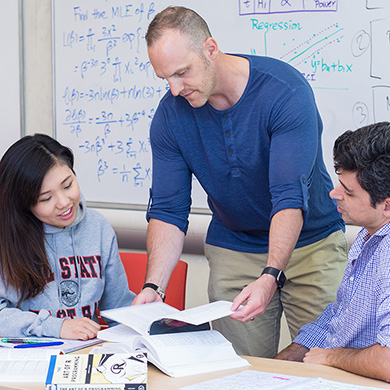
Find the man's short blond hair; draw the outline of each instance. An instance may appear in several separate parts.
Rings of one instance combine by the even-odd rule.
[[[207,24],[203,18],[193,10],[183,7],[175,6],[171,6],[166,8],[155,16],[149,26],[145,37],[148,47],[152,47],[160,38],[165,31],[170,30],[174,30],[178,31],[189,38],[190,45],[192,49],[200,54],[203,54],[204,43],[207,38],[211,37],[211,34]]]

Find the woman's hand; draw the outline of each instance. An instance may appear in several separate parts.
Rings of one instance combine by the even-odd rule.
[[[71,319],[67,319],[63,321],[62,326],[60,332],[60,338],[69,339],[77,339],[85,341],[96,337],[97,333],[100,329],[100,325],[93,321],[89,319],[84,317],[84,318]]]

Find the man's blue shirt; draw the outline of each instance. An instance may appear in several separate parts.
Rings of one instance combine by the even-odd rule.
[[[147,214],[147,219],[154,218],[176,225],[186,233],[191,202],[191,174],[195,175],[207,194],[212,217],[207,236],[206,243],[233,250],[249,252],[267,252],[270,221],[274,213],[287,208],[301,208],[304,214],[304,225],[296,247],[301,247],[315,242],[344,227],[343,222],[328,194],[333,185],[324,165],[321,146],[322,124],[311,88],[299,72],[286,63],[271,58],[242,55],[249,60],[250,74],[247,86],[239,101],[232,107],[223,111],[216,110],[208,103],[195,109],[181,96],[175,97],[168,91],[161,101],[152,122],[150,135],[153,154],[153,174],[150,207]]]
[[[324,348],[337,348],[341,347],[364,348],[375,344],[390,347],[390,269],[389,265],[390,257],[390,224],[387,224],[371,237],[365,228],[360,231],[349,252],[348,263],[342,282],[337,293],[337,300],[328,306],[315,322],[306,325],[302,327],[294,341],[309,348],[317,347]]]

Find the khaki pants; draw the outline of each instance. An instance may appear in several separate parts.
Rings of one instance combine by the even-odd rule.
[[[284,310],[292,340],[296,336],[298,331],[304,324],[314,321],[328,304],[335,301],[337,288],[341,282],[346,265],[348,246],[343,231],[337,231],[326,238],[310,245],[294,250],[285,272],[287,280],[283,290],[277,290],[266,311],[252,321],[245,323],[233,320],[228,317],[213,322],[213,328],[221,332],[233,345],[237,353],[241,355],[264,357],[274,357],[278,351],[280,332],[280,321]],[[205,244],[205,254],[209,262],[210,272],[208,293],[210,301],[223,300],[232,301],[244,287],[259,277],[267,261],[267,253],[254,253],[238,252]]]

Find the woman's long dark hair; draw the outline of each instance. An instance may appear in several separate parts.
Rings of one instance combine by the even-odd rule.
[[[45,249],[45,242],[43,224],[32,213],[31,208],[37,204],[43,180],[49,170],[57,164],[65,164],[73,171],[74,158],[72,151],[49,136],[42,134],[36,134],[32,136],[25,136],[12,145],[6,152],[0,162],[0,273],[7,287],[13,287],[19,294],[19,302],[34,297],[43,291],[51,271]]]

